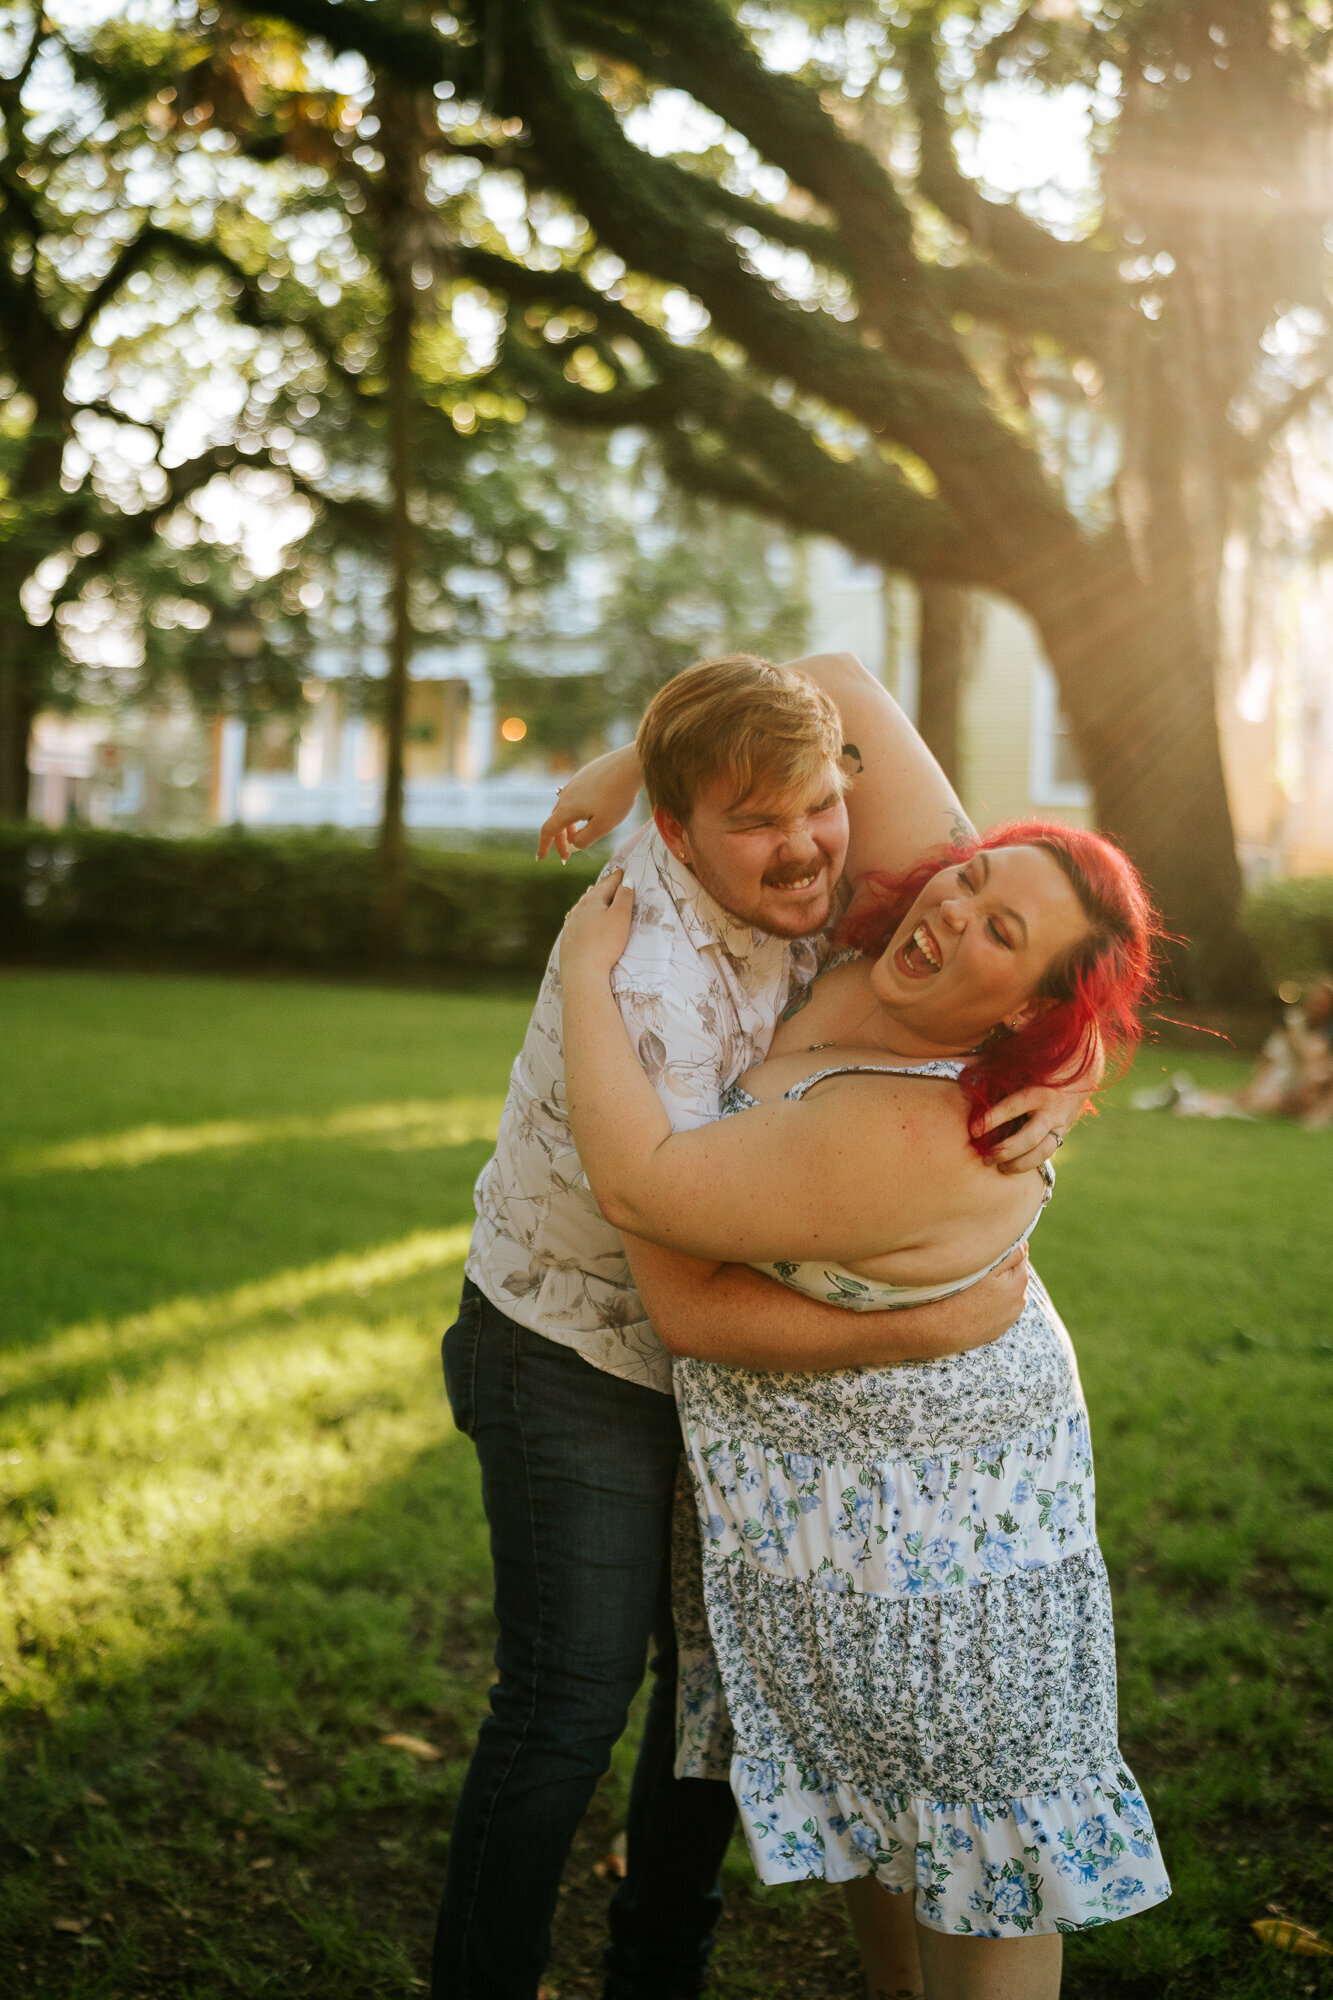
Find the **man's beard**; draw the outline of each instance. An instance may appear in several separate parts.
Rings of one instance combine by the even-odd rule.
[[[815,868],[789,869],[768,872],[761,878],[760,899],[751,907],[738,909],[706,874],[700,872],[696,863],[693,871],[704,889],[735,919],[769,935],[785,939],[795,939],[816,935],[826,927],[832,908],[833,890],[828,863],[821,859]],[[772,888],[781,889],[793,882],[801,881],[812,872],[824,876],[827,885],[820,903],[806,911],[791,913],[796,922],[792,928],[784,925],[775,928],[772,921],[774,912],[762,906],[763,891]]]
[[[825,891],[821,905],[802,915],[798,926],[793,928],[774,928],[771,921],[760,921],[757,913],[752,927],[765,931],[769,935],[792,940],[818,935],[827,926],[832,910],[832,888]]]

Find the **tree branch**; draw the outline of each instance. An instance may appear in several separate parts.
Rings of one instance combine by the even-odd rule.
[[[242,268],[218,244],[185,236],[156,224],[148,223],[117,255],[107,271],[86,297],[78,321],[65,339],[71,348],[87,333],[98,315],[115,296],[130,275],[143,267],[154,254],[166,254],[188,268],[202,268],[213,264],[245,286],[252,282]]]
[[[787,216],[754,198],[734,192],[703,176],[680,168],[692,185],[699,190],[702,201],[728,220],[748,227],[777,243],[805,253],[813,262],[845,272],[852,271],[854,262],[840,234],[827,225]]]
[[[1093,296],[1113,296],[1118,289],[1114,266],[1108,255],[1087,243],[1057,239],[1013,204],[988,201],[959,168],[954,154],[952,125],[941,93],[929,20],[903,36],[898,45],[908,92],[918,123],[920,157],[916,187],[945,218],[966,232],[976,254],[991,258],[1014,278],[1088,289]]]
[[[506,9],[505,103],[523,117],[543,158],[603,238],[640,270],[692,288],[726,336],[744,347],[761,370],[791,378],[834,406],[848,411],[874,433],[903,443],[932,467],[951,506],[984,545],[1017,562],[1038,536],[1047,544],[1077,538],[1078,531],[1032,450],[1000,422],[962,357],[948,323],[940,323],[931,340],[939,371],[893,353],[877,351],[830,316],[785,303],[746,271],[699,201],[682,204],[679,172],[669,176],[627,141],[609,105],[575,80],[530,14]],[[921,342],[905,335],[901,344],[919,353]]]
[[[1253,433],[1235,437],[1232,447],[1232,460],[1235,476],[1240,479],[1252,479],[1260,473],[1269,450],[1286,427],[1310,409],[1315,402],[1333,388],[1333,361],[1309,381],[1291,393],[1278,408],[1270,412]]]
[[[646,72],[685,90],[722,117],[838,218],[865,285],[910,284],[916,273],[911,215],[893,179],[869,150],[842,133],[816,91],[797,79],[765,68],[735,16],[715,0],[617,0],[616,15],[636,20],[651,49]],[[580,33],[591,37],[597,16],[585,0],[575,8]],[[904,295],[900,288],[892,292],[897,316],[903,317]]]
[[[953,314],[961,312],[1019,339],[1054,338],[1070,353],[1105,359],[1115,343],[1116,317],[1110,300],[1044,280],[1026,280],[990,265],[972,262],[955,266],[933,265],[927,277],[941,310]]]
[[[41,299],[35,283],[32,266],[22,278],[15,277],[8,256],[0,255],[0,343],[12,351],[19,343],[28,348],[44,341],[49,328],[41,307]]]
[[[862,305],[879,301],[874,324],[883,352],[826,313],[801,311],[748,271],[702,197],[696,178],[633,147],[604,98],[578,81],[536,0],[508,0],[490,16],[494,109],[522,119],[533,139],[538,168],[565,190],[607,245],[644,273],[693,289],[724,334],[745,348],[761,371],[790,378],[880,435],[907,446],[932,467],[951,506],[991,557],[1020,568],[1036,540],[1050,553],[1078,542],[1080,533],[1033,451],[998,419],[962,354],[947,319],[931,306],[912,254],[910,217],[892,182],[868,150],[842,137],[812,91],[765,71],[734,21],[710,0],[653,0],[649,32],[685,54],[701,97],[748,134],[845,222],[855,215]],[[293,0],[280,11],[338,47],[361,46],[385,66],[420,83],[441,73],[445,44],[426,50],[416,30],[409,44],[386,16],[356,0]],[[705,70],[722,68],[738,45],[744,59],[740,82],[706,87]],[[634,19],[649,15],[649,0],[620,0],[618,14]]]
[[[975,561],[976,551],[944,504],[912,496],[910,503],[898,482],[877,478],[866,467],[836,463],[822,453],[802,468],[771,465],[753,457],[747,462],[729,439],[725,450],[677,428],[663,437],[665,465],[673,478],[728,504],[747,507],[796,532],[825,534],[859,557],[885,568],[901,568],[922,581],[946,581],[977,588],[995,588],[995,578]]]
[[[946,315],[961,308],[1018,333],[1052,332],[1087,350],[1105,321],[1106,294],[1115,289],[1114,273],[1100,255],[1096,260],[1097,293],[1081,314],[1052,270],[1026,293],[1016,274],[970,266],[944,275],[919,260],[911,244],[911,216],[892,177],[863,143],[845,136],[810,86],[766,70],[731,14],[712,0],[620,0],[623,7],[674,33],[669,55],[646,36],[633,41],[648,72],[685,89],[722,115],[840,219],[836,233],[797,223],[790,238],[774,227],[768,232],[857,277],[864,306],[896,352],[948,373],[960,367],[946,328],[936,325],[915,353],[904,337],[904,321],[916,293],[923,329],[935,318],[927,307],[934,300]],[[1060,253],[1083,247],[1059,243],[1018,211],[999,210],[1038,245]],[[590,37],[596,15],[576,0],[572,12]],[[986,203],[954,167],[955,180],[988,211],[997,205]],[[762,229],[765,224],[752,215],[741,218]],[[879,299],[887,275],[890,281],[885,299]],[[887,305],[887,325],[877,307]]]
[[[559,353],[507,334],[495,372],[536,394],[543,409],[585,428],[610,429],[631,425],[649,428],[666,440],[669,453],[695,487],[755,508],[801,532],[831,533],[871,560],[982,587],[995,587],[997,580],[975,540],[967,539],[946,506],[919,493],[892,465],[867,454],[856,460],[835,459],[799,418],[780,408],[704,349],[678,347],[617,302],[604,300],[574,271],[538,272],[511,266],[491,253],[471,252],[466,269],[513,300],[526,299],[595,314],[610,332],[628,333],[640,344],[657,377],[652,383],[629,385],[622,366],[620,387],[599,393],[568,382],[559,363]]]
[[[390,515],[388,506],[361,495],[338,496],[322,491],[311,479],[292,473],[288,472],[293,490],[326,512],[331,518],[341,520],[351,532],[365,540],[387,537]]]
[[[334,50],[361,53],[370,64],[383,68],[406,82],[428,87],[440,82],[450,82],[469,95],[481,96],[484,80],[484,52],[478,47],[447,40],[434,29],[389,13],[365,0],[282,0],[281,5],[260,4],[260,0],[235,0],[239,12],[263,18],[281,18],[328,43]]]

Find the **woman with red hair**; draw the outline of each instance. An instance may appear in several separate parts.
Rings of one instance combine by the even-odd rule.
[[[1098,1051],[1109,1058],[1109,1075],[1118,1074],[1131,1059],[1140,1038],[1139,1009],[1151,986],[1153,949],[1160,930],[1142,881],[1122,850],[1096,833],[1059,823],[1032,820],[1002,826],[977,839],[924,859],[898,878],[874,871],[863,878],[838,938],[843,947],[878,959],[926,884],[951,866],[965,870],[977,855],[1024,845],[1045,850],[1072,884],[1088,922],[1078,946],[1048,967],[1039,997],[1045,1004],[1031,1009],[1025,1019],[1005,1025],[975,1052],[958,1079],[973,1109],[968,1128],[980,1151],[989,1152],[1001,1141],[1001,1131],[987,1131],[986,1117],[994,1105],[1025,1087],[1098,1073]]]
[[[731,1776],[756,1869],[766,1883],[821,1877],[846,1883],[872,1995],[923,1993],[931,2000],[1051,2000],[1059,1992],[1061,1935],[1138,1912],[1170,1894],[1148,1811],[1118,1749],[1111,1601],[1096,1539],[1088,1421],[1069,1337],[1035,1274],[1021,1318],[996,1342],[959,1356],[886,1370],[779,1376],[678,1357],[675,1383],[702,1536],[703,1615],[690,1630],[700,1555],[681,1561],[676,1587],[682,1697],[681,1775]],[[1027,1240],[1053,1188],[1050,1168],[1003,1176],[990,1165],[989,1111],[1027,1083],[1065,1083],[1130,1057],[1150,976],[1156,921],[1135,869],[1112,843],[1080,829],[1032,821],[924,860],[903,878],[865,877],[835,955],[780,1028],[767,1059],[731,1089],[716,1123],[675,1134],[629,1043],[608,980],[628,934],[633,895],[612,876],[589,892],[568,919],[561,953],[566,1081],[578,1153],[603,1214],[626,1235],[636,1279],[669,1348],[670,1315],[655,1308],[651,1245],[715,1262],[747,1261],[793,1289],[854,1310],[881,1310],[946,1296],[977,1282]]]

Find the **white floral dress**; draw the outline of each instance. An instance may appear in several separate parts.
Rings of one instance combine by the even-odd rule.
[[[676,1606],[681,1665],[679,1776],[730,1777],[757,1872],[765,1883],[874,1874],[889,1890],[915,1890],[918,1920],[943,1931],[997,1937],[1084,1929],[1149,1908],[1171,1893],[1146,1805],[1119,1751],[1110,1590],[1095,1534],[1093,1472],[1086,1410],[1069,1337],[1035,1274],[1020,1319],[996,1342],[961,1356],[878,1371],[774,1375],[679,1359],[674,1378],[696,1508],[678,1507]],[[821,1265],[760,1266],[784,1283],[834,1303],[868,1311],[944,1295],[980,1278],[906,1292]],[[922,1064],[898,1073],[956,1079],[961,1062]],[[724,1116],[755,1102],[736,1085],[723,1101]],[[820,1071],[787,1094],[797,1097],[838,1069]]]

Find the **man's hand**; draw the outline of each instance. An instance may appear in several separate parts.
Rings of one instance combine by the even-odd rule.
[[[949,1307],[949,1325],[920,1345],[920,1350],[901,1355],[900,1359],[929,1361],[989,1344],[1006,1332],[1018,1319],[1023,1309],[1030,1272],[1026,1241],[1016,1247],[999,1267],[978,1283],[940,1303]]]
[[[572,851],[584,849],[622,823],[632,812],[642,779],[636,748],[631,744],[593,759],[560,788],[554,807],[538,833],[537,858],[542,860],[553,847],[563,862],[568,860]]]
[[[1015,1093],[992,1108],[984,1121],[983,1130],[989,1132],[1020,1118],[1025,1121],[997,1147],[989,1157],[1001,1172],[1012,1174],[1034,1170],[1051,1158],[1088,1104],[1088,1085],[1063,1090],[1034,1086]]]

